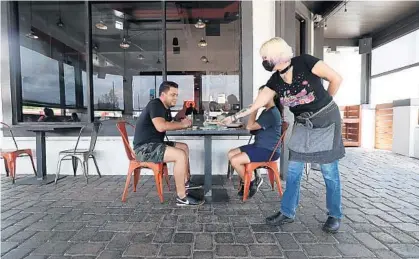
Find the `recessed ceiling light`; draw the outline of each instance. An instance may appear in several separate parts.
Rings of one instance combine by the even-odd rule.
[[[108,29],[107,25],[102,21],[104,20],[100,20],[99,22],[95,24],[95,27],[98,29],[102,30],[106,30]]]

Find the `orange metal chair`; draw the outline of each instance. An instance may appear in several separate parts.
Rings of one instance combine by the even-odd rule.
[[[127,197],[132,174],[134,173],[133,192],[136,192],[136,188],[140,178],[140,172],[142,168],[147,168],[152,170],[154,174],[155,178],[157,191],[161,202],[163,203],[163,176],[165,176],[166,183],[170,192],[170,188],[167,163],[159,163],[145,162],[137,161],[135,154],[129,143],[127,134],[126,125],[128,125],[135,129],[135,126],[125,121],[119,121],[116,125],[121,135],[126,153],[129,161],[129,167],[125,186],[122,197],[122,202],[125,202]]]
[[[245,171],[244,188],[243,201],[247,200],[249,193],[250,184],[253,171],[260,168],[264,168],[267,169],[269,178],[271,185],[273,191],[274,189],[274,185],[276,181],[277,189],[281,198],[283,193],[280,178],[280,173],[277,160],[275,161],[271,161],[276,151],[281,144],[283,144],[283,140],[285,136],[286,132],[288,128],[288,123],[283,121],[282,126],[282,134],[271,155],[268,162],[252,162],[245,165]]]
[[[6,171],[6,175],[7,177],[11,174],[13,184],[15,183],[16,167],[16,159],[19,157],[25,156],[29,156],[30,158],[33,169],[35,175],[36,177],[36,171],[33,159],[33,154],[31,149],[19,149],[16,141],[10,126],[2,122],[0,122],[2,125],[8,129],[13,140],[16,150],[0,150],[1,157],[5,160],[4,161]]]

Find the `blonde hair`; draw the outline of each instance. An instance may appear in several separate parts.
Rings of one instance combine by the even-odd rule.
[[[288,45],[286,41],[279,37],[274,37],[262,44],[261,48],[260,49],[260,53],[261,57],[275,64],[283,63],[287,62],[294,56],[292,48]]]

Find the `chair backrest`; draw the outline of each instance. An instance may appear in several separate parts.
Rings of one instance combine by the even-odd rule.
[[[18,150],[19,149],[16,141],[12,131],[11,127],[5,123],[1,122],[0,122],[3,127],[7,128],[10,133],[11,136],[15,146],[16,150]]]
[[[84,131],[89,128],[90,128],[91,125],[92,130],[90,138],[89,151],[89,152],[93,152],[97,141],[98,134],[102,125],[102,123],[100,122],[93,122],[93,123],[83,126],[80,131],[78,136],[74,150],[76,151],[77,150],[80,139]]]
[[[129,160],[135,160],[135,154],[129,142],[126,127],[126,125],[128,125],[135,129],[135,126],[125,121],[121,121],[117,122],[116,126],[118,129],[121,135],[126,153]]]
[[[282,143],[283,146],[283,141],[287,130],[288,128],[288,123],[284,121],[282,124],[282,132],[281,136],[278,141],[269,159],[269,162],[271,162],[277,150]]]
[[[92,129],[91,138],[90,142],[89,151],[92,152],[94,151],[97,140],[97,138],[99,134],[100,128],[101,130],[102,123],[98,121],[92,123]]]

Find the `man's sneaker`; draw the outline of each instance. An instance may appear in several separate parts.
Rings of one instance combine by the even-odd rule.
[[[198,206],[204,204],[205,201],[203,200],[199,200],[188,195],[186,195],[185,198],[181,199],[178,195],[176,198],[176,205],[179,206]]]
[[[190,182],[191,181],[187,181],[185,184],[185,189],[188,190],[201,189],[202,187],[202,185],[195,184]]]
[[[260,186],[262,185],[263,181],[262,177],[257,176],[251,183],[250,186],[249,194],[249,198],[253,197],[257,192],[258,191]]]

